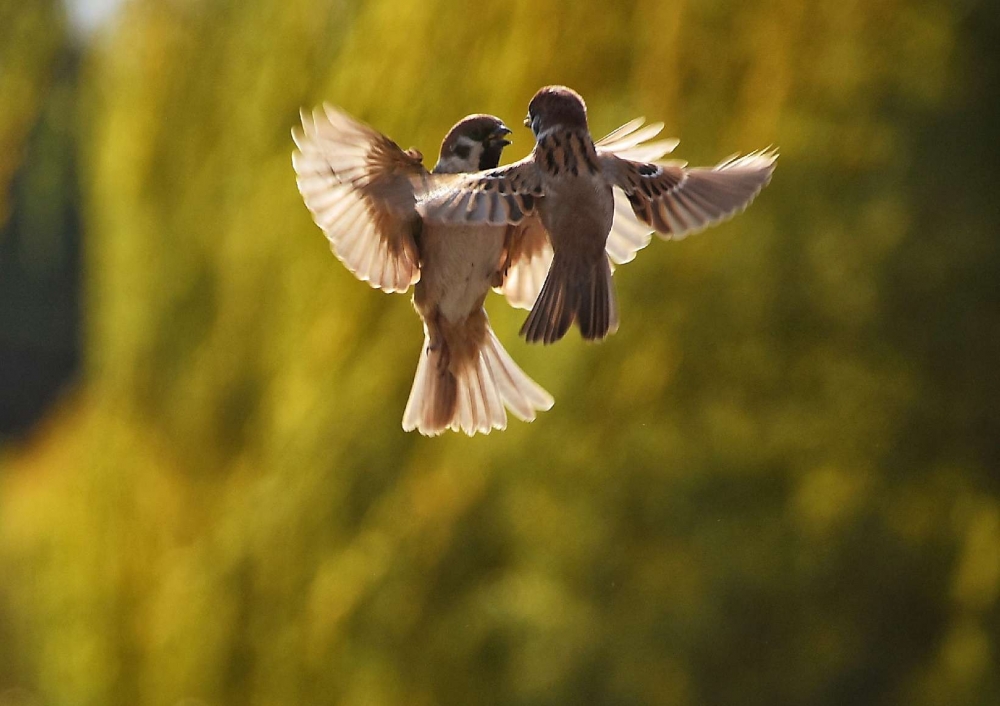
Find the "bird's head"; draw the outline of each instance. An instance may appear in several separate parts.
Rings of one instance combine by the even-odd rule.
[[[456,173],[481,171],[496,168],[499,164],[503,148],[512,143],[506,137],[512,132],[500,119],[494,116],[482,114],[475,114],[464,118],[454,125],[445,137],[442,143],[438,162],[433,171],[437,173]]]
[[[538,90],[529,103],[528,113],[523,124],[531,128],[536,138],[542,133],[552,128],[587,129],[587,116],[585,102],[579,94],[566,86],[547,86]]]

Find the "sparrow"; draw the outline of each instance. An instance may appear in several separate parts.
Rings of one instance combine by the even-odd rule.
[[[536,218],[547,235],[553,252],[545,279],[520,332],[528,342],[552,343],[562,338],[574,322],[585,340],[600,340],[617,330],[619,319],[609,252],[609,237],[624,199],[635,218],[666,239],[678,239],[727,219],[744,210],[770,180],[777,157],[776,150],[764,150],[726,160],[713,167],[688,168],[684,162],[651,162],[657,158],[621,154],[636,147],[629,135],[643,131],[631,122],[595,145],[589,130],[586,105],[581,95],[564,86],[548,86],[538,90],[530,102],[525,124],[534,133],[535,145],[531,155],[513,164],[427,185],[428,191],[419,196],[417,208],[426,223],[496,225],[518,225]],[[674,144],[657,146],[665,154]],[[534,258],[540,262],[546,257],[544,251]]]
[[[515,265],[518,254],[532,250],[524,236],[533,224],[446,224],[425,222],[417,211],[418,200],[436,175],[491,170],[498,165],[510,131],[497,116],[473,114],[455,124],[442,141],[436,166],[428,173],[417,150],[403,150],[385,135],[327,104],[323,109],[301,114],[302,130],[293,129],[293,162],[298,188],[314,219],[329,239],[333,251],[358,278],[387,292],[402,292],[414,285],[413,304],[423,323],[424,343],[402,421],[403,430],[434,436],[448,429],[473,435],[507,427],[506,408],[523,421],[532,421],[538,411],[551,409],[553,398],[519,368],[493,333],[483,303],[491,287],[502,285],[505,272]]]

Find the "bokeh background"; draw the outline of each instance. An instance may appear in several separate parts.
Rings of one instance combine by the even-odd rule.
[[[1000,100],[1000,15],[992,3],[969,0],[785,0],[471,3],[332,0],[0,0],[0,704],[4,706],[443,705],[992,705],[1000,703]],[[603,345],[583,345],[575,333],[551,348],[528,347],[515,336],[523,316],[494,296],[487,304],[499,336],[525,370],[556,396],[554,409],[489,437],[424,439],[399,428],[422,337],[407,297],[382,295],[355,280],[332,256],[295,190],[289,132],[301,107],[329,100],[432,158],[444,130],[467,112],[495,112],[517,127],[535,88],[554,81],[574,86],[588,99],[592,131],[601,135],[637,114],[663,121],[682,141],[676,155],[699,165],[775,143],[783,152],[772,184],[742,217],[682,243],[655,242],[616,274],[623,326]],[[518,126],[508,159],[527,154],[531,134]]]

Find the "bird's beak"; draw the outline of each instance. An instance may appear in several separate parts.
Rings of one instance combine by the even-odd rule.
[[[530,113],[528,114],[527,114],[523,122],[524,126],[530,128],[532,123],[531,117]]]
[[[505,126],[501,125],[491,134],[491,140],[494,144],[498,144],[505,147],[511,144],[510,140],[506,139],[506,135],[511,134],[511,130]]]

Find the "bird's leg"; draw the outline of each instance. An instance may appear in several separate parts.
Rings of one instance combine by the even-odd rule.
[[[446,343],[442,328],[440,311],[436,309],[433,313],[427,320],[429,341],[426,352],[429,356],[431,352],[439,352],[437,364],[438,370],[442,372],[448,369],[450,362],[450,352]]]

